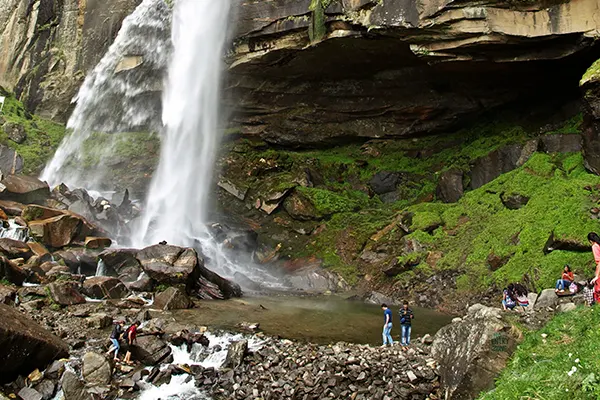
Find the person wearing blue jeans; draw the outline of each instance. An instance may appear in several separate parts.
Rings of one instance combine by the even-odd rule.
[[[114,350],[114,360],[118,360],[118,353],[120,349],[119,339],[123,333],[124,321],[120,320],[115,325],[110,337],[110,340],[112,344],[107,353],[109,356]]]
[[[414,317],[413,311],[408,307],[408,301],[404,301],[403,308],[399,312],[400,316],[401,332],[401,344],[405,350],[406,346],[410,345],[410,338],[412,325],[412,320]]]
[[[382,336],[383,338],[383,343],[382,348],[389,344],[390,345],[394,344],[391,334],[392,326],[392,311],[388,308],[386,304],[382,304],[381,307],[384,312],[384,323]]]

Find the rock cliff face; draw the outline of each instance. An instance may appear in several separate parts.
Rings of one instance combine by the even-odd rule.
[[[599,53],[592,45],[600,27],[598,20],[600,0],[545,1],[492,0],[488,1],[408,0],[393,1],[349,0],[249,1],[240,1],[235,24],[238,31],[229,59],[231,74],[227,90],[236,125],[247,135],[257,135],[268,142],[281,145],[306,146],[358,139],[407,136],[445,129],[463,118],[524,97],[563,96],[567,87],[572,89],[593,58],[586,58],[586,53]],[[555,79],[558,70],[562,79]]]
[[[141,0],[111,0],[107,1],[95,0],[0,0],[0,85],[12,90],[24,101],[29,111],[34,111],[43,116],[65,121],[68,116],[70,100],[76,93],[87,71],[98,62],[114,39],[121,25],[122,20],[139,4]]]

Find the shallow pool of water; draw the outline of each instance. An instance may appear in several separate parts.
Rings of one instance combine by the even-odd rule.
[[[190,323],[225,329],[235,329],[240,322],[260,323],[261,330],[270,335],[278,335],[284,338],[309,341],[324,344],[342,341],[357,343],[380,344],[383,325],[383,312],[379,306],[350,300],[335,296],[302,297],[296,296],[275,296],[271,297],[250,297],[225,301],[216,301],[202,302],[199,308],[174,312],[176,319],[183,323]],[[433,334],[443,326],[450,323],[452,317],[429,309],[411,307],[415,314],[412,337],[421,336],[427,333]],[[401,334],[398,315],[399,306],[392,306],[394,327],[392,333],[395,340]]]

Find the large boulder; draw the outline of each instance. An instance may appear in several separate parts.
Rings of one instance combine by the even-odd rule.
[[[164,310],[185,309],[190,308],[193,304],[190,300],[186,293],[181,289],[174,287],[170,287],[156,296],[153,304],[153,308],[158,309]]]
[[[9,282],[16,285],[21,286],[28,276],[27,272],[17,265],[12,261],[3,256],[0,256],[0,279],[5,279]]]
[[[140,263],[136,257],[138,250],[134,249],[108,249],[99,254],[99,259],[103,262],[106,275],[114,276],[118,277],[121,281],[128,283],[137,281],[143,271]]]
[[[458,201],[463,196],[464,188],[463,179],[464,175],[463,171],[456,169],[451,169],[441,173],[439,177],[436,193],[437,198],[445,203],[453,203]]]
[[[187,249],[175,246],[159,244],[145,248],[139,251],[136,256],[146,274],[157,282],[162,284],[173,285],[184,285],[189,292],[193,287],[200,276],[199,265],[197,254],[194,249]]]
[[[18,202],[7,200],[0,200],[0,209],[1,209],[9,216],[20,216],[22,212],[25,208],[26,206],[23,204]]]
[[[171,354],[171,348],[164,342],[155,336],[151,335],[146,336],[139,336],[137,339],[137,345],[132,346],[131,350],[133,358],[148,366],[154,366],[166,360]]]
[[[32,371],[37,368],[41,370],[51,362],[56,359],[68,357],[68,345],[59,338],[44,329],[35,322],[12,307],[0,304],[0,349],[0,358],[4,361],[0,362],[0,383],[6,383],[11,381],[19,375],[27,376]]]
[[[66,265],[73,274],[81,274],[87,276],[92,276],[96,274],[98,268],[97,253],[96,251],[80,248],[73,248],[69,250],[62,250],[54,252],[52,255],[56,261],[60,262],[61,260]]]
[[[43,204],[49,196],[50,192],[48,184],[34,177],[19,175],[8,175],[0,183],[0,199],[13,201],[26,204]]]
[[[240,286],[224,278],[205,267],[203,259],[199,257],[195,249],[159,244],[140,250],[136,256],[146,274],[157,283],[169,285],[183,285],[189,293],[194,293],[202,298],[209,298],[224,299],[241,296],[242,292]]]
[[[64,396],[64,400],[93,400],[94,398],[87,391],[84,384],[74,372],[67,370],[63,375],[61,381],[61,385],[63,392]]]
[[[556,293],[554,289],[546,289],[541,292],[536,301],[534,307],[536,310],[540,309],[549,308],[547,307],[554,308],[558,304],[559,298]]]
[[[78,234],[81,221],[73,216],[64,214],[59,216],[43,220],[32,221],[29,225],[32,236],[43,243],[45,245],[55,248],[61,248],[70,244]]]
[[[470,174],[470,189],[476,189],[495,179],[502,174],[509,172],[524,164],[538,148],[538,144],[537,140],[532,140],[522,145],[520,144],[513,144],[502,147],[486,155],[475,160],[472,166]]]
[[[112,376],[112,369],[110,364],[104,356],[93,352],[89,352],[84,355],[83,360],[82,374],[85,382],[91,386],[102,386],[107,385],[110,383]]]
[[[80,293],[81,286],[78,282],[70,281],[56,281],[47,286],[48,293],[52,301],[60,305],[66,306],[86,303],[86,298]]]
[[[4,255],[9,259],[22,258],[25,260],[29,259],[33,254],[30,247],[25,243],[21,241],[8,238],[0,238],[0,253]]]
[[[100,276],[88,278],[84,282],[82,291],[89,297],[95,299],[118,299],[126,297],[129,293],[128,289],[126,287],[119,279],[113,277]]]
[[[447,399],[473,399],[482,391],[492,388],[496,377],[505,366],[510,356],[516,347],[520,338],[511,324],[502,319],[503,312],[499,309],[476,304],[469,308],[467,316],[459,321],[446,326],[439,330],[434,339],[431,353],[434,359],[438,362],[441,379],[442,389],[446,394]]]

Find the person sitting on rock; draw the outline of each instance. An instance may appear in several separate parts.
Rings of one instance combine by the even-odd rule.
[[[137,330],[140,325],[140,321],[136,321],[126,330],[126,334],[125,332],[128,347],[124,360],[125,363],[130,364],[132,363],[130,359],[131,357],[131,349],[134,344],[137,343]]]
[[[595,304],[594,295],[594,285],[591,279],[586,282],[586,284],[583,289],[583,297],[586,305],[588,306],[592,306]]]
[[[112,344],[107,353],[108,357],[114,350],[114,360],[117,361],[118,359],[118,354],[120,347],[119,340],[124,333],[123,329],[124,327],[124,320],[119,320],[115,325],[112,332],[110,336],[110,340]]]
[[[411,328],[412,320],[414,317],[413,311],[408,307],[408,301],[404,301],[403,307],[399,312],[400,316],[401,332],[401,344],[406,351],[406,347],[410,345]]]
[[[382,348],[389,344],[390,345],[394,344],[391,334],[392,326],[392,312],[385,303],[380,306],[384,312],[384,323],[382,336],[383,338],[383,343]]]
[[[528,291],[523,285],[518,283],[514,283],[512,293],[510,293],[511,297],[515,299],[518,306],[522,308],[522,311],[525,311],[525,307],[529,306]]]
[[[574,281],[574,275],[572,271],[571,270],[569,265],[565,265],[562,275],[561,279],[557,280],[556,284],[556,288],[555,291],[559,293],[564,293],[565,289],[569,287]]]
[[[508,311],[513,310],[516,305],[516,304],[515,300],[510,297],[509,290],[512,291],[513,289],[513,284],[509,285],[509,288],[504,288],[503,291],[503,298],[502,303],[503,309],[504,311]]]

